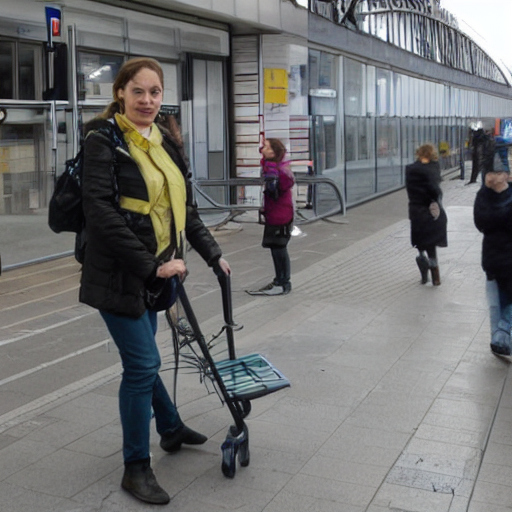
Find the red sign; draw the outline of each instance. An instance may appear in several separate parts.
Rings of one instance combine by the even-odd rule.
[[[51,26],[52,36],[57,37],[58,37],[61,35],[60,30],[60,19],[58,18],[51,18]]]

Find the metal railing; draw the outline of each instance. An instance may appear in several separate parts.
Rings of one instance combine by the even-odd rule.
[[[310,223],[340,214],[346,215],[346,205],[344,197],[336,183],[329,178],[318,176],[312,176],[295,173],[295,181],[297,185],[311,187],[311,201],[308,201],[304,207],[297,207],[294,222],[301,225]],[[208,227],[219,227],[241,215],[250,211],[256,211],[260,210],[260,205],[238,204],[223,204],[216,201],[205,192],[203,185],[212,186],[263,186],[263,181],[259,178],[233,178],[226,180],[193,180],[194,191],[207,202],[209,206],[199,206],[199,213],[210,213],[225,212],[223,218],[210,221],[203,220]],[[322,198],[317,192],[317,188],[323,184],[333,191],[335,205],[325,211],[319,211]]]

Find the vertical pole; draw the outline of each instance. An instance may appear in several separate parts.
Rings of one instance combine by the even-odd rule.
[[[52,174],[55,181],[57,177],[58,154],[57,153],[57,127],[58,123],[56,109],[56,101],[52,100],[50,103],[50,118],[52,133]]]
[[[68,28],[69,60],[69,68],[71,88],[70,100],[72,108],[72,153],[74,156],[78,152],[80,135],[79,132],[78,120],[79,116],[78,109],[78,98],[77,75],[76,46],[76,26],[71,24]]]
[[[459,135],[460,140],[459,144],[460,148],[460,179],[463,180],[465,179],[465,160],[464,141],[465,143],[463,128],[464,118],[462,118],[461,125],[459,130],[460,136]]]

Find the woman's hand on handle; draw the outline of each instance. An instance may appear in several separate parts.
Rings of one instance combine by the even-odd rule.
[[[156,276],[160,278],[169,278],[177,274],[183,280],[187,270],[183,259],[174,259],[160,265],[157,270]]]
[[[229,264],[222,256],[214,266],[213,269],[217,276],[221,272],[227,275],[231,275],[231,269]]]

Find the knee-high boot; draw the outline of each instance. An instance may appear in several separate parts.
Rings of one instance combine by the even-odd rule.
[[[421,284],[426,284],[428,281],[429,261],[429,260],[424,253],[420,253],[416,258],[416,260],[421,276]]]
[[[439,268],[437,260],[432,258],[429,261],[432,279],[432,283],[434,286],[438,286],[441,284]]]

